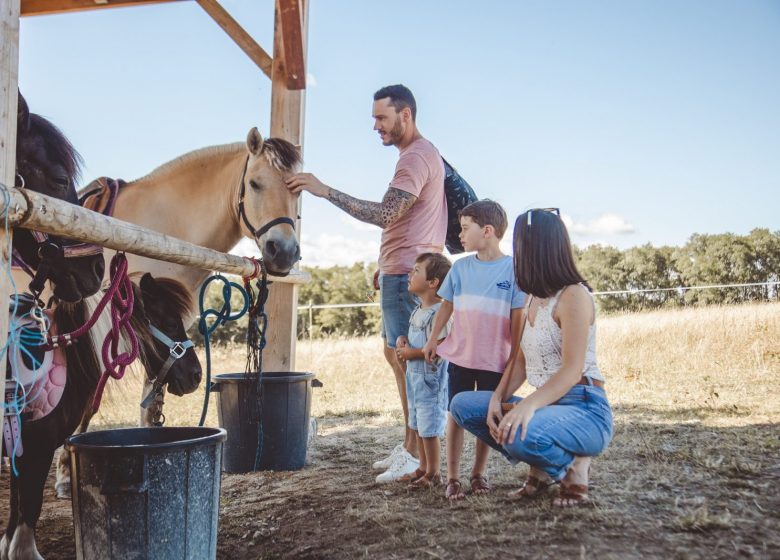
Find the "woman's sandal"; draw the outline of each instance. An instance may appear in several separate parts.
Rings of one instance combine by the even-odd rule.
[[[411,482],[418,479],[426,474],[426,471],[418,468],[413,472],[402,476],[398,479],[398,482],[406,483]]]
[[[465,498],[465,494],[462,489],[462,483],[457,479],[452,478],[448,480],[445,492],[445,496],[447,499],[452,501],[464,499]]]
[[[473,475],[470,479],[471,490],[474,495],[484,495],[488,494],[493,489],[487,480],[483,475]]]
[[[440,486],[442,483],[442,479],[441,475],[437,473],[430,478],[425,474],[418,478],[412,481],[408,484],[407,489],[411,490],[426,489],[430,489],[434,487]]]
[[[566,484],[562,482],[559,494],[560,495],[553,500],[552,505],[559,508],[579,507],[589,503],[588,492],[588,485],[572,484]]]
[[[548,489],[556,483],[553,479],[543,480],[530,474],[525,481],[522,487],[509,493],[508,497],[513,500],[528,500],[536,498],[545,493],[547,489]]]

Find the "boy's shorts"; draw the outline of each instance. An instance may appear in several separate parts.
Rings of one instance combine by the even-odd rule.
[[[415,296],[408,292],[408,274],[380,274],[379,278],[380,292],[381,321],[380,330],[381,336],[386,339],[387,346],[395,349],[397,337],[408,334],[410,316],[416,305]]]
[[[498,386],[502,377],[502,373],[476,369],[466,368],[450,362],[449,367],[449,375],[447,409],[449,409],[452,400],[455,395],[462,392],[478,390],[479,391],[494,391]]]
[[[446,360],[438,367],[421,360],[407,362],[406,383],[407,400],[409,413],[408,425],[411,429],[417,431],[420,437],[444,437],[446,425],[448,374]]]

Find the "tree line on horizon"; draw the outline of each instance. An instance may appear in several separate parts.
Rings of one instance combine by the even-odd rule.
[[[631,312],[694,305],[731,304],[759,301],[777,301],[779,285],[732,288],[684,289],[693,286],[766,283],[780,281],[780,232],[758,227],[747,235],[725,234],[693,234],[682,247],[644,245],[621,250],[612,246],[592,245],[585,248],[573,247],[579,271],[595,292],[635,291],[627,294],[602,294],[595,298],[601,313]],[[379,302],[379,292],[373,292],[372,281],[377,263],[358,263],[348,266],[303,268],[311,274],[313,281],[299,286],[299,306]],[[359,336],[379,333],[380,313],[378,306],[359,307],[311,310],[312,324],[309,329],[309,312],[305,309],[298,313],[298,332],[300,337],[341,336]],[[243,340],[246,322],[242,320],[222,327],[212,336],[212,340],[220,342]],[[221,291],[215,290],[208,294],[207,303],[218,308],[221,304]],[[192,332],[195,341],[203,341],[201,336]],[[663,290],[656,292],[639,292],[639,290]],[[268,327],[273,328],[272,316]]]

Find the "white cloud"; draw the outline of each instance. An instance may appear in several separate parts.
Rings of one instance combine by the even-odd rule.
[[[375,262],[379,255],[379,236],[364,235],[351,237],[335,234],[322,233],[312,236],[304,232],[301,244],[302,265],[306,267],[327,267],[337,265],[351,265],[357,262]],[[261,256],[254,242],[244,237],[230,253],[242,256]]]
[[[349,226],[354,229],[358,231],[364,231],[381,232],[381,230],[378,226],[360,221],[346,214],[339,214],[339,220],[344,224]]]
[[[573,234],[582,236],[607,235],[622,235],[634,233],[636,230],[634,226],[623,217],[616,214],[606,213],[586,222],[576,222],[569,216],[565,215],[561,217],[568,229]]]
[[[311,73],[307,73],[306,78],[306,85],[309,87],[316,87],[318,83],[316,77]]]
[[[380,245],[378,236],[371,236],[363,235],[358,238],[334,234],[321,233],[315,236],[309,236],[304,233],[301,246],[301,252],[303,259],[301,264],[310,267],[316,266],[325,267],[336,265],[351,265],[357,262],[375,262],[378,258]]]

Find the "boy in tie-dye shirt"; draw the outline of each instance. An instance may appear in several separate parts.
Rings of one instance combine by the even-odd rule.
[[[439,346],[435,337],[430,338],[424,349],[425,358],[430,361],[437,355],[449,360],[449,402],[459,392],[476,390],[493,391],[498,385],[512,353],[519,345],[519,333],[525,296],[515,283],[512,257],[503,254],[498,245],[507,227],[506,213],[498,203],[488,200],[480,200],[464,208],[459,215],[462,229],[460,238],[465,250],[477,252],[455,262],[438,292],[443,301],[435,319],[433,332],[439,332],[453,315],[454,319],[450,335]],[[455,500],[466,496],[459,479],[460,457],[462,453],[464,430],[450,417],[447,425],[446,450],[448,469],[447,498]],[[485,476],[485,471],[490,447],[485,443],[477,439],[475,460],[470,479],[471,491],[476,494],[488,493],[491,488]]]

